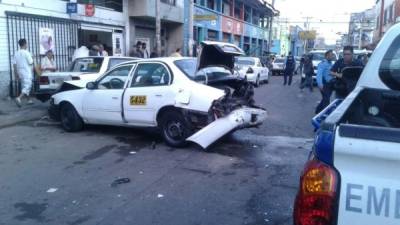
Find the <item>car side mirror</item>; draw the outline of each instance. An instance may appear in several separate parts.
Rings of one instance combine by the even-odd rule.
[[[91,90],[97,89],[96,88],[97,86],[95,82],[90,82],[86,84],[86,89]]]

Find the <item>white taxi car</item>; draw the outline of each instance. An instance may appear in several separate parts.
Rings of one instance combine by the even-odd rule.
[[[61,120],[62,127],[67,131],[72,132],[82,130],[85,124],[98,124],[122,126],[159,127],[162,135],[167,144],[174,147],[182,147],[189,141],[194,142],[205,148],[220,138],[233,130],[260,125],[266,118],[267,114],[266,110],[256,106],[253,99],[254,90],[250,83],[233,75],[234,57],[243,54],[242,50],[231,44],[212,42],[204,42],[198,62],[193,58],[168,58],[146,59],[124,63],[113,68],[94,82],[87,83],[86,88],[62,92],[52,96],[49,113],[52,118]],[[215,65],[223,67],[224,71],[212,72]],[[72,81],[68,83],[79,85],[79,81]]]
[[[86,82],[94,81],[101,75],[111,68],[120,63],[133,60],[138,58],[127,57],[107,56],[108,57],[96,56],[86,57],[78,58],[73,61],[69,67],[67,71],[59,72],[51,72],[43,73],[39,78],[39,90],[35,90],[35,95],[39,100],[44,101],[49,100],[51,95],[55,93],[60,87],[64,81],[79,80]]]
[[[253,83],[257,87],[262,83],[268,83],[269,81],[269,69],[262,64],[259,58],[255,57],[236,57],[235,60],[235,66],[239,73],[239,76],[248,80],[248,81]]]

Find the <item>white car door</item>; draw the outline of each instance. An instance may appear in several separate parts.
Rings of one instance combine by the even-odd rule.
[[[144,62],[137,65],[131,82],[124,94],[123,100],[124,112],[124,118],[127,123],[140,126],[156,126],[157,124],[156,117],[158,112],[163,106],[175,104],[175,94],[171,85],[173,77],[169,69],[163,63],[157,62]]]
[[[121,102],[125,86],[128,80],[130,74],[134,65],[126,65],[115,68],[104,75],[101,79],[96,82],[96,88],[92,90],[88,90],[84,97],[83,104],[83,111],[84,117],[89,123],[100,124],[106,124],[117,125],[123,123],[122,114],[122,107]]]

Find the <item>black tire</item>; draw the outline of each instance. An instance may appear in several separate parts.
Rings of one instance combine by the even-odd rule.
[[[263,82],[266,84],[269,84],[269,78]]]
[[[82,119],[72,105],[68,103],[64,103],[63,105],[62,103],[60,110],[60,114],[61,124],[64,130],[68,132],[76,132],[82,130],[84,124]]]
[[[174,147],[179,147],[177,148],[188,146],[188,142],[185,140],[193,133],[190,126],[182,114],[182,113],[176,110],[170,110],[163,113],[160,117],[159,126],[161,130],[162,136],[167,145]]]

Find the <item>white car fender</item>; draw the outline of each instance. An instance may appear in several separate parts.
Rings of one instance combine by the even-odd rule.
[[[53,104],[56,105],[60,105],[60,103],[65,102],[67,102],[73,105],[76,110],[81,117],[83,116],[83,99],[87,90],[88,89],[79,89],[81,90],[76,90],[61,92],[52,96],[52,97],[54,100]]]
[[[213,102],[221,98],[225,95],[224,91],[219,89],[202,84],[190,81],[177,87],[177,94],[175,98],[175,106],[181,108],[191,110],[204,112],[208,112]]]

